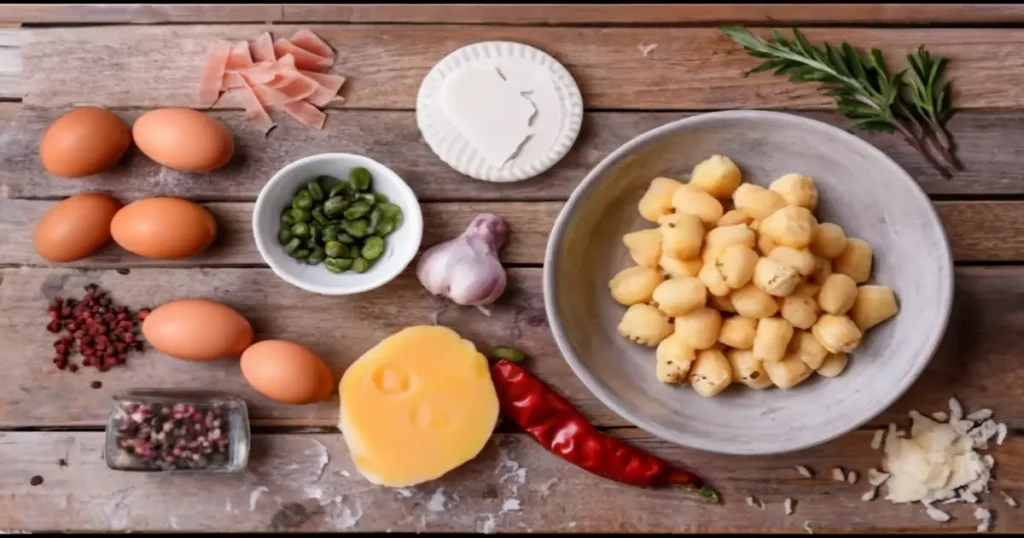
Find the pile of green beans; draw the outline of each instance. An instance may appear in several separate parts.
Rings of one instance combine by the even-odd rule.
[[[287,254],[298,260],[313,265],[323,264],[331,273],[340,273],[350,270],[361,273],[367,271],[385,252],[385,238],[401,225],[404,216],[400,207],[390,202],[384,194],[372,192],[373,177],[365,167],[352,169],[346,181],[329,176],[322,176],[312,179],[295,192],[290,206],[283,211],[278,239]]]

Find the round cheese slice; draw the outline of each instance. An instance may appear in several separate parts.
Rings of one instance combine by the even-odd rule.
[[[496,425],[499,411],[497,395],[490,377],[487,359],[468,341],[449,328],[438,326],[417,326],[407,328],[385,339],[368,351],[346,370],[340,383],[340,427],[356,467],[371,483],[392,487],[406,487],[436,479],[474,458],[484,448]]]
[[[528,179],[544,172],[564,157],[575,142],[581,127],[584,103],[579,88],[568,70],[550,55],[534,47],[514,42],[492,41],[468,45],[451,53],[435,65],[422,82],[417,99],[417,122],[424,139],[436,155],[455,170],[476,179],[494,182],[512,182]]]

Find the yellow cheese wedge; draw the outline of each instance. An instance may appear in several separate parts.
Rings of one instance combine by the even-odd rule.
[[[371,482],[391,487],[407,487],[438,478],[472,459],[483,449],[497,422],[499,406],[486,359],[473,345],[449,328],[437,326],[416,326],[407,328],[385,339],[366,353],[347,369],[340,383],[340,427],[357,469]]]

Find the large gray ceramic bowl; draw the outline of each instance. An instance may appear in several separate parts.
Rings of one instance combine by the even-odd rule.
[[[799,116],[763,111],[730,111],[705,114],[676,121],[640,135],[612,153],[588,174],[559,215],[548,245],[544,270],[544,291],[547,314],[559,348],[576,374],[601,401],[632,423],[670,442],[712,452],[750,455],[790,452],[823,443],[863,425],[889,406],[914,382],[933,356],[947,326],[954,282],[950,249],[941,224],[927,196],[904,170],[876,148],[843,130]],[[849,235],[865,239],[874,249],[873,281],[893,288],[901,309],[895,317],[869,331],[841,376],[831,379],[815,375],[788,392],[774,388],[758,391],[736,384],[714,398],[703,398],[687,386],[668,386],[655,379],[655,348],[632,344],[617,334],[616,327],[626,309],[611,299],[607,282],[619,270],[633,265],[621,239],[625,232],[653,227],[638,214],[637,203],[654,177],[687,178],[694,165],[713,154],[727,154],[742,168],[744,181],[765,186],[785,173],[798,172],[815,179],[820,195],[818,220],[839,223]]]

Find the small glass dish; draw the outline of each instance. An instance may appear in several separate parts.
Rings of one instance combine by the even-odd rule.
[[[114,394],[115,403],[107,420],[104,455],[108,468],[115,470],[141,472],[183,472],[226,473],[243,471],[247,464],[251,440],[247,406],[244,400],[233,395],[215,391],[148,389],[135,389]]]

